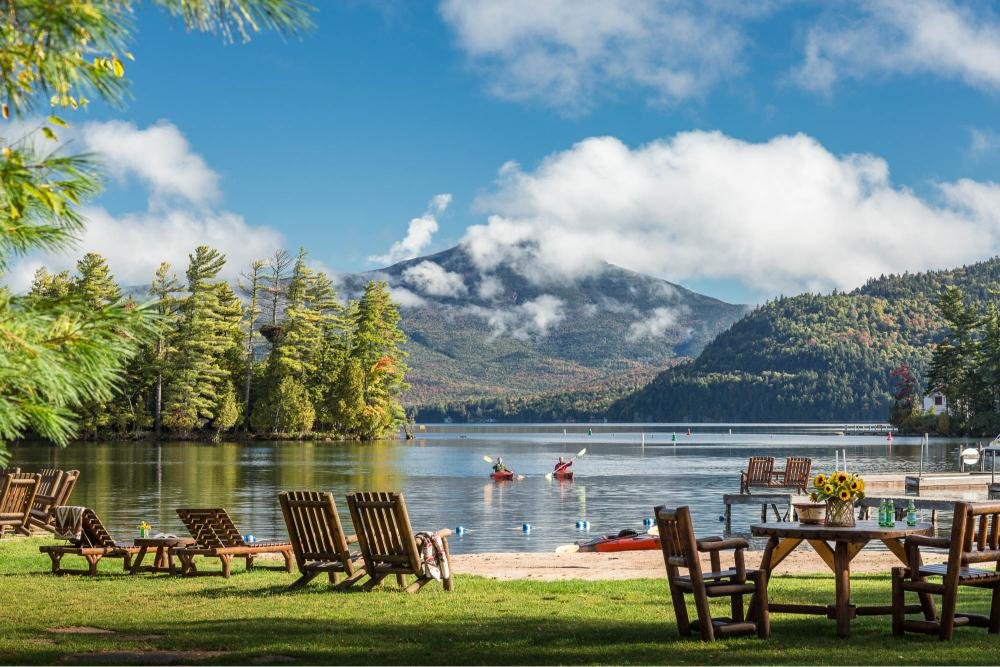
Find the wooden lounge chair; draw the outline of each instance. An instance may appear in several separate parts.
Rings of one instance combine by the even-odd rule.
[[[348,505],[369,580],[363,586],[363,590],[370,590],[376,586],[388,575],[395,574],[398,585],[409,593],[415,593],[434,579],[423,574],[423,566],[402,494],[389,492],[358,492],[347,496]],[[442,540],[446,557],[448,553],[447,536],[452,533],[448,528],[435,532]],[[450,575],[442,581],[445,591],[453,591],[453,581]],[[416,581],[407,586],[404,578],[408,575],[416,576]]]
[[[8,528],[21,535],[30,536],[31,532],[29,524],[31,508],[41,479],[39,474],[17,473],[5,475],[0,492],[0,538]]]
[[[48,554],[52,562],[52,574],[79,574],[93,576],[97,574],[97,564],[103,558],[123,558],[123,570],[130,570],[132,556],[138,552],[140,548],[130,543],[115,541],[94,511],[88,508],[83,511],[81,536],[79,540],[72,541],[67,545],[43,545],[39,547],[39,552]],[[67,555],[82,556],[88,563],[88,570],[68,570],[61,567],[61,559]]]
[[[355,535],[345,535],[336,507],[333,494],[328,492],[299,491],[279,493],[279,501],[293,549],[300,576],[289,588],[295,589],[304,586],[322,572],[328,573],[329,580],[339,591],[348,588],[359,580],[365,572],[360,555],[350,553],[349,544],[358,542]],[[347,575],[345,581],[337,584],[337,578],[340,573]]]
[[[754,456],[749,458],[748,466],[746,471],[741,472],[740,489],[740,494],[751,494],[751,487],[770,487],[772,481],[774,462],[773,457]]]
[[[787,488],[796,490],[799,494],[805,494],[808,487],[811,468],[811,459],[806,457],[788,457],[786,461],[786,466],[784,470],[780,471],[773,471],[770,486],[773,488]]]
[[[911,536],[906,538],[905,545],[909,567],[897,567],[892,569],[892,591],[893,631],[894,635],[902,635],[907,631],[938,635],[941,640],[951,640],[955,626],[986,627],[990,635],[1000,633],[1000,533],[1000,502],[976,503],[956,502],[950,538]],[[955,611],[958,593],[962,586],[991,589],[992,593],[990,616]],[[921,604],[924,615],[924,620],[906,619],[905,594],[908,590],[921,594]],[[923,566],[919,547],[948,548],[948,559],[946,563]],[[939,617],[930,595],[940,595],[942,609]],[[940,583],[928,580],[932,578],[940,578]]]
[[[717,637],[755,633],[761,638],[767,638],[770,633],[767,593],[767,576],[765,571],[746,571],[743,552],[749,545],[743,538],[725,539],[711,537],[699,540],[695,538],[688,506],[672,509],[659,506],[654,508],[679,635],[688,636],[694,631],[698,631],[704,641],[712,641]],[[708,598],[730,596],[732,618],[712,618]],[[691,594],[694,598],[698,621],[689,622],[684,594]],[[734,568],[722,570],[720,552],[733,551]],[[743,595],[752,594],[750,618],[744,618]],[[703,572],[700,557],[704,552],[710,554],[711,572]],[[680,567],[689,570],[687,575],[680,575]]]
[[[53,519],[51,512],[55,506],[56,498],[61,492],[63,479],[65,475],[63,471],[55,469],[43,469],[39,472],[41,479],[31,511],[30,521],[31,525],[41,528],[49,527]]]
[[[228,579],[231,573],[231,564],[234,556],[244,558],[247,570],[253,569],[255,557],[262,554],[280,554],[284,560],[283,570],[292,573],[292,546],[290,542],[282,540],[262,540],[248,543],[244,540],[240,531],[229,516],[225,509],[215,508],[203,509],[177,509],[176,512],[196,542],[191,546],[176,548],[174,553],[180,560],[183,574],[188,575],[198,574],[193,558],[197,556],[218,557],[222,564],[222,576]]]

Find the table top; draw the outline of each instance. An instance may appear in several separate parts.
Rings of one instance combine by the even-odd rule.
[[[879,526],[877,521],[868,520],[866,521],[857,521],[854,527],[827,526],[820,524],[804,524],[796,522],[774,522],[751,524],[751,533],[755,536],[764,536],[846,542],[866,542],[871,540],[894,539],[904,538],[910,535],[933,535],[933,526],[929,523],[919,523],[915,526],[908,526],[905,521],[898,521],[891,527]]]
[[[137,538],[133,540],[133,544],[140,547],[144,546],[148,547],[152,547],[169,546],[167,547],[188,545],[196,543],[194,539],[190,537],[148,537],[144,538]]]

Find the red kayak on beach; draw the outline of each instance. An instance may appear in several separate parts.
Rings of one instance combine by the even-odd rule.
[[[631,530],[624,530],[619,533],[595,538],[589,541],[577,543],[580,552],[610,552],[660,549],[661,545],[659,535],[639,534]]]
[[[515,477],[515,473],[511,471],[499,471],[491,473],[490,477],[495,481],[512,481]]]

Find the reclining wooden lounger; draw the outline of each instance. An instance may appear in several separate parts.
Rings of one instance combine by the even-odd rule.
[[[18,473],[5,475],[0,490],[0,539],[8,528],[19,534],[27,536],[31,534],[29,523],[31,510],[41,478],[38,474]]]
[[[182,573],[190,576],[198,573],[194,561],[195,556],[218,557],[222,564],[222,576],[228,579],[231,573],[231,564],[234,556],[245,558],[247,570],[253,569],[255,556],[262,554],[280,554],[284,560],[284,570],[292,573],[292,543],[282,540],[263,540],[247,543],[240,532],[224,508],[206,508],[202,509],[177,509],[176,512],[195,541],[194,545],[175,549],[174,553],[181,562]]]
[[[363,589],[370,590],[376,586],[388,575],[395,574],[398,585],[409,593],[415,593],[434,579],[423,574],[423,566],[402,494],[383,492],[360,492],[347,495],[347,500],[369,581],[364,584]],[[435,532],[442,540],[446,558],[448,553],[447,536],[453,532],[447,528]],[[453,583],[450,575],[442,581],[445,591],[453,591]],[[405,575],[416,576],[416,581],[406,587]]]
[[[94,511],[88,508],[83,511],[81,538],[77,541],[72,541],[67,545],[43,545],[39,547],[39,552],[48,554],[52,562],[52,574],[80,574],[93,576],[97,574],[97,564],[103,558],[123,558],[123,570],[130,570],[132,556],[138,552],[140,548],[130,543],[115,541]],[[67,555],[73,555],[85,558],[88,564],[88,570],[66,570],[61,567],[61,558]]]
[[[349,545],[358,541],[355,535],[345,535],[332,492],[296,491],[279,493],[279,501],[292,545],[300,576],[289,588],[295,589],[304,586],[322,572],[328,573],[330,583],[336,584],[336,590],[343,590],[353,585],[364,575],[365,569],[359,554],[350,554]],[[341,572],[348,578],[337,585],[337,578]]]

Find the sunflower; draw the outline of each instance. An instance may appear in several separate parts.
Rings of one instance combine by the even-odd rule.
[[[813,481],[813,485],[817,488],[822,488],[826,485],[827,479],[823,474],[818,474]]]
[[[852,491],[859,491],[860,489],[860,483],[858,479],[855,479],[850,482],[849,487]]]
[[[841,484],[845,483],[848,479],[848,475],[845,473],[841,472],[836,474],[836,479],[837,483]]]
[[[860,492],[864,492],[865,488],[865,484],[863,479],[858,478],[857,480],[858,486],[857,491]]]
[[[842,501],[846,501],[850,500],[851,496],[851,492],[850,491],[846,489],[842,489],[839,494],[839,496]]]
[[[834,487],[830,484],[826,484],[823,489],[824,493],[828,495],[832,495],[834,491]]]

